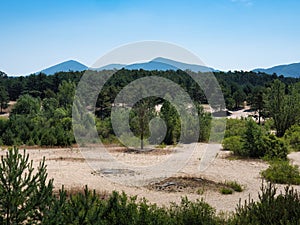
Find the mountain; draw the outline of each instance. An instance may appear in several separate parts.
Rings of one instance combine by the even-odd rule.
[[[162,71],[171,70],[177,70],[177,68],[171,65],[160,62],[150,61],[145,63],[140,63],[128,65],[124,67],[125,69],[132,70],[137,70],[141,69],[150,71],[153,70],[158,70]]]
[[[51,75],[56,73],[57,72],[61,72],[78,71],[83,71],[87,69],[88,69],[88,67],[74,60],[69,60],[50,67],[43,70],[37,73],[44,73],[47,75]]]
[[[278,75],[282,75],[286,77],[290,77],[299,78],[300,76],[300,63],[292,63],[294,64],[280,65],[265,69],[261,68],[255,69],[251,71],[256,72],[263,72],[268,74],[272,74],[275,73]]]
[[[158,57],[148,62],[142,63],[138,63],[126,65],[118,64],[110,64],[103,67],[97,68],[98,71],[106,69],[119,69],[124,68],[130,70],[137,70],[141,69],[150,71],[153,70],[159,70],[163,71],[170,70],[179,70],[177,69],[186,70],[190,70],[196,72],[210,72],[217,71],[212,68],[204,66],[193,64],[189,64],[176,61],[160,57]]]
[[[199,65],[193,64],[189,64],[176,61],[173,60],[160,57],[159,57],[152,60],[154,62],[158,62],[167,64],[182,70],[190,70],[194,72],[211,72],[218,71],[214,69],[206,66]]]
[[[121,64],[108,64],[108,65],[98,68],[94,69],[98,71],[107,70],[114,70],[114,69],[118,70],[123,68],[127,65]]]
[[[118,70],[124,68],[130,70],[137,70],[141,69],[150,71],[151,70],[160,70],[164,71],[169,70],[176,70],[180,69],[185,71],[186,70],[190,70],[194,72],[215,72],[219,71],[212,68],[200,65],[192,64],[185,63],[165,58],[159,57],[151,60],[147,62],[142,63],[138,63],[126,65],[122,64],[109,64],[99,68],[91,68],[98,71],[105,70],[110,70],[114,69]],[[282,75],[286,77],[296,77],[296,78],[300,77],[300,63],[294,63],[292,64],[284,65],[280,65],[269,68],[263,69],[265,68],[260,68],[252,70],[254,72],[262,72],[273,75],[271,74],[275,73],[278,75]],[[43,70],[37,73],[41,72],[50,75],[54,73],[64,71],[62,72],[75,71],[83,71],[89,68],[83,64],[73,60],[69,60],[58,64]]]

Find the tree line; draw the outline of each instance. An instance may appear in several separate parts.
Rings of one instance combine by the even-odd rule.
[[[9,100],[17,102],[8,119],[0,119],[1,144],[8,145],[15,145],[68,146],[75,143],[72,128],[72,105],[76,86],[85,72],[61,72],[48,76],[42,73],[23,77],[9,77],[1,71],[0,76],[0,106],[1,110],[6,108]],[[259,121],[263,118],[272,118],[278,136],[283,136],[288,129],[299,122],[299,82],[299,78],[286,78],[281,76],[250,72],[236,71],[234,72],[218,72],[214,73],[219,83],[225,99],[225,105],[219,105],[218,108],[224,110],[225,108],[233,110],[239,108],[245,100],[250,104],[252,109],[258,111]],[[111,78],[106,82],[97,99],[94,113],[97,129],[100,137],[104,140],[116,141],[110,118],[112,106],[117,95],[126,85],[139,78],[154,76],[166,78],[178,84],[191,98],[196,108],[199,118],[198,122],[201,126],[198,141],[209,141],[212,115],[204,111],[201,104],[207,104],[208,102],[203,90],[186,72],[180,70],[174,71],[161,71],[127,70],[123,69],[118,71],[89,71],[97,77],[113,74]],[[140,102],[133,106],[130,116],[130,125],[134,134],[142,139],[150,138],[148,122],[158,116],[164,119],[167,127],[167,132],[163,142],[167,144],[173,144],[179,141],[181,127],[180,116],[172,104],[161,98],[149,98],[146,112],[140,107],[144,105]],[[197,73],[188,72],[200,77],[209,89],[210,82],[209,73]],[[162,105],[159,116],[154,112],[154,107],[158,104]],[[128,94],[127,98],[132,97]]]

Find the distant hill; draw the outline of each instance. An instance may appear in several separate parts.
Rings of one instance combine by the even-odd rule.
[[[148,62],[131,64],[127,65],[123,64],[109,64],[99,68],[91,68],[98,71],[105,70],[111,70],[115,69],[118,70],[124,68],[130,70],[137,70],[141,69],[146,70],[159,70],[163,71],[170,70],[175,70],[179,69],[184,70],[190,70],[194,72],[216,72],[220,71],[213,68],[200,65],[184,63],[166,58],[158,57]],[[275,73],[278,75],[282,75],[286,77],[294,77],[296,78],[300,77],[300,63],[295,63],[291,64],[285,65],[280,65],[265,69],[264,68],[260,68],[252,70],[254,72],[262,72],[273,75],[271,74]],[[49,75],[53,74],[57,72],[82,71],[89,69],[87,66],[74,60],[69,60],[50,67],[38,72],[39,73],[41,72]]]
[[[218,71],[214,69],[209,67],[199,65],[191,64],[184,63],[164,58],[160,57],[158,57],[148,62],[142,63],[138,63],[126,65],[118,64],[110,64],[103,67],[97,69],[99,72],[99,70],[110,69],[119,69],[124,68],[130,70],[137,70],[141,69],[146,70],[159,70],[163,71],[170,70],[179,70],[177,69],[186,70],[190,70],[196,72],[209,72]]]
[[[50,67],[43,70],[37,73],[44,73],[47,75],[51,75],[56,73],[57,72],[61,72],[78,71],[83,71],[89,68],[83,64],[78,62],[74,60],[69,60]]]
[[[295,63],[291,64],[285,65],[280,65],[265,69],[260,68],[252,70],[254,72],[263,72],[268,74],[272,74],[275,73],[278,75],[282,75],[286,77],[290,77],[299,78],[300,76],[300,63]]]
[[[141,69],[150,71],[153,70],[159,70],[163,71],[170,70],[179,70],[177,69],[186,70],[190,70],[196,72],[210,72],[217,71],[212,68],[200,65],[190,64],[180,62],[160,57],[158,57],[148,62],[131,64],[127,65],[123,64],[109,64],[99,68],[90,68],[97,71],[106,70],[111,70],[115,69],[118,70],[124,68],[130,70],[137,70]],[[88,69],[88,67],[74,60],[69,60],[50,67],[43,70],[37,73],[41,72],[49,75],[54,74],[58,72],[79,71],[83,71]]]
[[[164,71],[169,70],[173,70],[177,71],[175,70],[179,69],[171,65],[167,64],[161,62],[149,61],[150,62],[142,63],[133,64],[125,66],[125,69],[132,70],[137,70],[141,69],[150,71],[153,70],[157,70]]]
[[[118,70],[123,68],[127,65],[121,64],[108,64],[108,65],[98,68],[94,69],[98,71],[105,70],[114,70],[114,69]]]
[[[200,65],[192,64],[183,63],[181,62],[168,59],[160,57],[159,57],[152,60],[154,62],[158,62],[167,64],[182,70],[190,70],[194,72],[211,72],[218,71],[210,67]]]

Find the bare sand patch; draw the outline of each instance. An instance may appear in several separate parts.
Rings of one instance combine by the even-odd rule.
[[[75,190],[82,188],[86,185],[90,188],[103,193],[114,191],[124,191],[130,195],[136,195],[140,198],[144,197],[153,203],[167,206],[172,202],[180,202],[182,196],[187,196],[190,200],[203,199],[219,211],[233,211],[240,200],[243,202],[249,199],[249,196],[255,200],[262,184],[260,172],[269,166],[266,162],[259,160],[232,160],[228,159],[229,152],[224,151],[220,151],[215,159],[205,171],[199,173],[199,162],[207,145],[199,143],[196,150],[184,168],[179,171],[170,178],[166,182],[181,182],[185,180],[183,187],[169,191],[163,191],[145,186],[139,187],[131,186],[127,186],[112,182],[102,174],[97,174],[88,164],[78,148],[69,149],[31,149],[27,150],[36,167],[45,156],[48,173],[48,178],[54,178],[55,189],[58,190],[63,184],[66,189]],[[161,163],[170,154],[167,152],[152,152],[135,154],[117,150],[111,149],[112,154],[116,157],[128,163],[138,163],[141,165],[146,165],[154,163]],[[205,190],[196,191],[201,188],[201,179],[211,182],[211,184],[220,183],[227,181],[236,181],[244,187],[244,192],[235,192],[230,195],[223,195],[213,186],[206,185]],[[300,165],[300,153],[296,152],[289,155],[294,164]],[[278,185],[279,190],[283,190],[284,185]],[[6,151],[0,151],[0,155],[4,155]],[[300,190],[299,186],[294,186],[296,189]],[[170,184],[169,188],[175,185]]]

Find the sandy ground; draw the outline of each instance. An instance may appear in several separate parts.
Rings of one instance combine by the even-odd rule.
[[[245,108],[233,111],[228,111],[232,114],[226,118],[240,119],[243,118],[247,118],[249,116],[253,116],[258,114],[254,111],[251,111],[250,106],[245,106]]]
[[[192,200],[204,198],[203,199],[219,211],[233,211],[241,198],[242,202],[250,197],[256,199],[262,183],[260,172],[268,167],[266,163],[260,160],[231,160],[227,157],[230,152],[220,151],[217,156],[204,171],[199,172],[199,164],[202,157],[207,148],[207,144],[198,143],[192,156],[184,168],[177,172],[174,176],[179,176],[200,177],[218,182],[231,181],[236,181],[244,186],[245,190],[241,193],[235,192],[231,195],[221,195],[218,191],[206,189],[201,193],[169,192],[150,190],[144,186],[128,186],[113,182],[109,179],[101,174],[95,172],[89,165],[79,149],[32,149],[27,151],[36,166],[45,156],[49,178],[54,178],[54,185],[57,190],[63,185],[67,188],[77,189],[87,185],[91,188],[100,191],[104,191],[111,192],[112,190],[123,191],[130,195],[136,195],[141,198],[144,197],[151,202],[160,205],[169,205],[170,202],[180,202],[182,196],[186,196]],[[153,165],[163,163],[171,155],[170,152],[164,153],[164,150],[151,153],[139,153],[141,154],[129,153],[113,149],[110,149],[110,154],[118,160],[128,163],[139,163],[143,166]],[[294,164],[300,165],[300,153],[292,153],[288,156]],[[100,160],[94,160],[100,165],[104,162]],[[1,151],[1,155],[5,154],[5,151]],[[281,189],[285,186],[278,186]],[[299,186],[295,187],[300,190]]]

